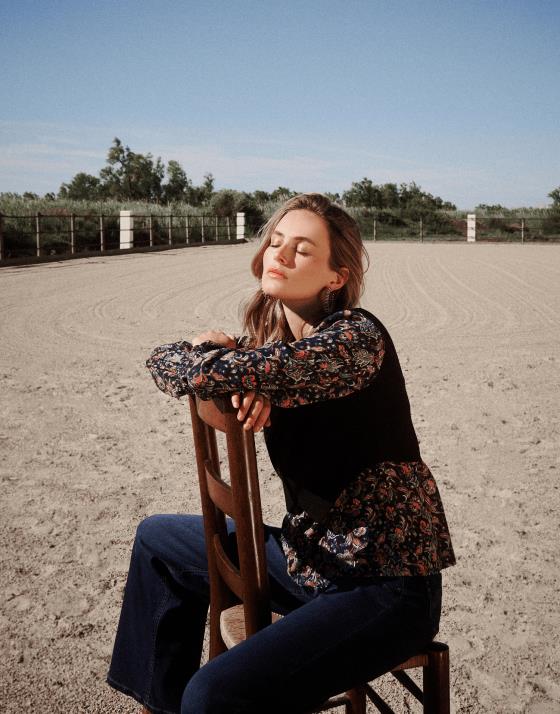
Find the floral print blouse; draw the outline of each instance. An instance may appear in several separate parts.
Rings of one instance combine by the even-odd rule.
[[[272,403],[280,407],[294,407],[346,395],[364,387],[374,378],[383,358],[384,351],[383,340],[377,326],[357,311],[346,310],[334,313],[318,325],[310,336],[292,343],[277,341],[256,349],[244,349],[245,337],[237,340],[238,349],[234,350],[209,342],[194,346],[185,341],[164,345],[155,349],[146,363],[158,387],[171,396],[178,398],[187,394],[195,394],[205,400],[233,392],[257,391],[267,395]]]
[[[322,522],[314,521],[307,512],[287,513],[283,522],[281,539],[290,576],[302,587],[324,590],[333,582],[362,580],[377,576],[424,575],[436,572],[455,563],[450,536],[436,483],[427,466],[421,461],[397,462],[383,461],[349,477],[346,485]],[[207,399],[234,392],[257,391],[267,395],[276,407],[291,408],[345,396],[367,387],[379,372],[385,352],[383,335],[373,320],[359,310],[345,310],[334,313],[321,322],[308,337],[291,343],[276,341],[255,349],[247,349],[245,338],[238,338],[235,350],[208,341],[193,347],[187,340],[161,346],[153,350],[146,364],[161,391],[176,398],[191,394]]]

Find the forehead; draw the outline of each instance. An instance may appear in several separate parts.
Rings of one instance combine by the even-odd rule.
[[[308,238],[313,242],[319,245],[329,246],[329,235],[327,225],[323,218],[312,212],[304,209],[291,210],[280,220],[275,229],[275,232],[282,233],[285,239],[296,238]]]

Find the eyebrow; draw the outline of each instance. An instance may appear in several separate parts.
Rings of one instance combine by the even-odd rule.
[[[315,246],[316,244],[313,240],[305,236],[293,236],[295,240],[306,241],[310,243]],[[279,231],[275,230],[276,231],[273,231],[272,235],[277,235],[283,238],[285,237],[284,234]]]

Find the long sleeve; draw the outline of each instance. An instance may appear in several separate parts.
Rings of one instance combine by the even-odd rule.
[[[185,341],[164,345],[155,349],[146,363],[158,387],[167,394],[177,398],[187,394],[195,394],[204,399],[235,392],[257,391],[267,395],[273,404],[282,407],[293,407],[347,395],[366,387],[379,371],[384,353],[384,342],[380,331],[373,321],[358,311],[345,310],[333,314],[319,324],[312,335],[291,343],[276,341],[255,349],[231,349],[207,342],[194,346]]]

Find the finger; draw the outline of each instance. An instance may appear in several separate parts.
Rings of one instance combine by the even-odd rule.
[[[261,394],[257,394],[257,399],[263,405],[258,410],[258,414],[256,409],[252,409],[250,415],[252,418],[253,428],[256,432],[262,429],[268,419],[271,409],[271,404],[269,398],[265,395]]]
[[[255,424],[263,407],[263,399],[258,395],[256,395],[247,417],[244,421],[244,428],[247,429],[254,427]]]
[[[255,432],[260,431],[269,421],[269,416],[271,409],[270,402],[269,404],[268,400],[263,403],[263,407],[254,423],[253,428]]]
[[[256,395],[256,392],[252,391],[250,392],[246,392],[244,396],[238,412],[237,420],[243,421],[247,415],[249,409]]]
[[[234,336],[224,332],[220,332],[220,343],[226,347],[234,349],[236,346],[236,342]]]
[[[255,398],[251,407],[249,415],[253,422],[255,423],[264,406],[264,400],[258,394]]]
[[[231,397],[231,401],[232,405],[235,409],[239,408],[240,397],[239,393],[233,393]]]

